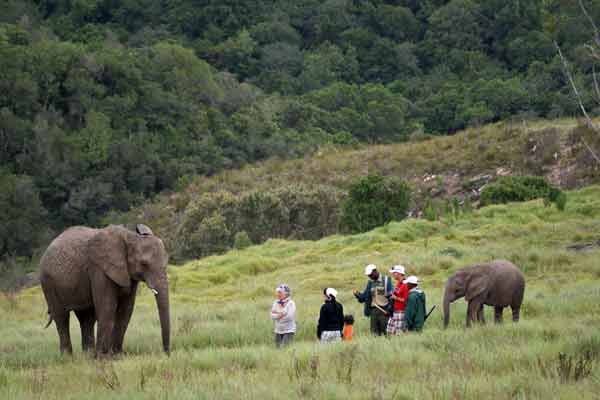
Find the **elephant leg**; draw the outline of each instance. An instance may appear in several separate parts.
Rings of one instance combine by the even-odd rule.
[[[60,347],[60,352],[65,353],[72,354],[72,347],[70,335],[69,323],[70,319],[70,315],[68,311],[53,316],[57,329],[59,337]]]
[[[123,343],[125,334],[134,308],[138,283],[136,282],[132,284],[132,285],[130,294],[119,299],[119,303],[117,309],[117,317],[113,332],[112,347],[113,353],[117,354],[123,352]]]
[[[512,319],[515,323],[519,321],[520,317],[520,307],[511,307],[512,313]]]
[[[481,304],[477,312],[477,321],[482,324],[486,324],[485,323],[484,306],[485,305]]]
[[[118,289],[113,283],[109,281],[107,277],[101,276],[95,284],[96,285],[93,291],[94,306],[98,323],[96,351],[98,356],[102,357],[110,355],[112,348],[113,333],[116,319]]]
[[[473,300],[468,303],[466,321],[466,325],[467,327],[471,327],[471,323],[476,320],[476,317],[480,307],[480,303],[475,300]]]
[[[95,347],[94,327],[96,320],[95,310],[91,307],[90,309],[74,311],[80,323],[81,330],[82,346],[82,351],[93,351]]]
[[[495,306],[494,309],[494,317],[495,323],[502,323],[503,321],[503,307],[499,306]]]

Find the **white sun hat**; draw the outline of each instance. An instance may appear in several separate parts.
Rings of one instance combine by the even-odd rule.
[[[325,292],[326,295],[328,296],[332,296],[337,298],[338,292],[333,288],[327,288]]]
[[[415,276],[410,276],[404,280],[403,283],[410,284],[418,284],[419,281],[417,277]]]
[[[399,273],[403,275],[405,275],[405,267],[401,265],[396,265],[392,267],[393,268],[388,271],[391,273]]]
[[[372,264],[370,264],[365,267],[365,275],[371,275],[371,273],[377,269],[376,265]]]

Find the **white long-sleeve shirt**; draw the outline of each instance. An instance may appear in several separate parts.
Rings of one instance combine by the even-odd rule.
[[[296,308],[295,304],[293,300],[288,299],[283,307],[278,301],[274,301],[271,312],[271,317],[275,323],[274,332],[278,334],[292,333],[296,333],[296,324],[295,320]],[[279,318],[279,316],[283,311],[285,314],[284,318]]]

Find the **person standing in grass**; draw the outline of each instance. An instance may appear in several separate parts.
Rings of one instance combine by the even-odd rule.
[[[426,309],[426,299],[425,294],[418,286],[419,279],[415,276],[409,276],[404,282],[406,283],[409,289],[409,293],[406,305],[404,316],[403,331],[409,331],[420,332],[422,329],[425,321]]]
[[[403,329],[404,313],[409,293],[408,285],[404,283],[405,275],[405,268],[401,265],[396,265],[389,271],[397,282],[397,285],[392,294],[391,299],[393,302],[393,316],[388,320],[387,331],[387,335],[398,335],[402,333]]]
[[[337,302],[337,291],[333,288],[326,288],[323,292],[325,301],[323,305],[321,306],[319,319],[317,327],[317,336],[322,344],[342,341],[342,331],[344,327],[344,316],[342,304]]]
[[[274,322],[275,343],[278,348],[284,346],[289,345],[293,340],[296,330],[296,320],[295,322],[296,307],[294,302],[291,298],[291,291],[288,285],[282,284],[276,288],[277,299],[273,304],[271,312],[271,317]]]
[[[344,322],[343,335],[343,340],[348,342],[352,341],[353,337],[353,330],[354,318],[352,314],[349,314],[344,316]]]
[[[359,303],[364,303],[364,315],[370,318],[370,327],[371,333],[379,336],[387,334],[387,326],[390,314],[389,306],[391,305],[390,297],[393,290],[392,279],[379,273],[375,265],[370,264],[365,267],[365,273],[369,278],[366,288],[362,293],[356,290],[353,292]]]

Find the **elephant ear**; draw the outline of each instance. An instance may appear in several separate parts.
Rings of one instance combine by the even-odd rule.
[[[121,287],[130,287],[131,281],[127,266],[127,249],[126,244],[122,237],[116,232],[109,229],[98,231],[98,233],[90,240],[88,247],[88,256],[90,263],[93,267],[103,271],[109,278]]]
[[[489,278],[487,275],[479,274],[472,277],[467,283],[465,289],[465,300],[470,301],[486,292],[488,289],[489,282]]]

